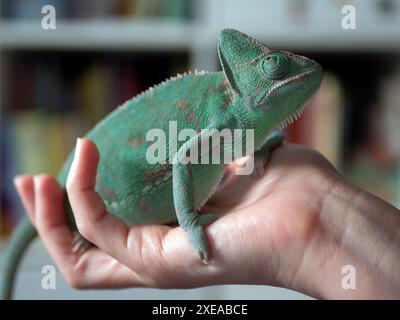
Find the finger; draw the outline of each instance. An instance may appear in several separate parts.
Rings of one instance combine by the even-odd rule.
[[[166,259],[171,263],[173,255],[168,258],[164,256],[164,247],[169,247],[174,243],[184,243],[190,256],[197,261],[195,253],[189,250],[190,246],[184,234],[180,232],[180,239],[168,237],[170,243],[164,243],[167,235],[172,228],[165,226],[156,226],[152,225],[136,226],[129,230],[121,220],[107,212],[105,205],[98,194],[94,191],[99,155],[95,144],[87,139],[80,139],[77,143],[74,160],[67,181],[67,189],[70,202],[79,230],[84,237],[95,244],[102,250],[119,261],[129,266],[132,270],[142,275],[140,282],[151,283],[153,274],[163,273],[159,270],[166,270]],[[173,252],[168,250],[168,255]]]
[[[45,246],[63,273],[68,273],[69,269],[76,263],[77,255],[72,252],[73,236],[72,232],[67,224],[63,206],[63,193],[58,183],[50,175],[39,175],[34,177],[34,185],[36,198],[35,205],[35,217],[37,230]]]
[[[67,190],[72,210],[74,214],[78,229],[82,235],[108,254],[121,261],[126,261],[125,255],[120,253],[126,246],[127,236],[129,230],[121,220],[116,217],[109,214],[101,198],[94,190],[96,179],[97,167],[99,160],[99,154],[94,143],[87,139],[78,139],[74,158],[67,180]]]
[[[54,260],[67,281],[74,287],[79,288],[100,288],[121,287],[129,285],[141,286],[142,283],[137,275],[114,259],[99,250],[94,248],[84,253],[77,252],[73,252],[73,234],[68,225],[63,204],[63,192],[56,180],[48,175],[40,175],[34,177],[34,185],[36,197],[36,212],[37,230],[42,240],[50,255]]]
[[[19,175],[14,178],[14,183],[18,193],[20,196],[24,207],[32,223],[35,224],[35,199],[34,188],[33,177],[30,175]]]

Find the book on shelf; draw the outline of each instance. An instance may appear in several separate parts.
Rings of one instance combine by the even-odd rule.
[[[357,185],[393,204],[400,208],[400,128],[398,124],[400,120],[400,67],[391,74],[385,77],[380,81],[377,101],[371,103],[365,127],[365,132],[362,141],[356,146],[351,160],[346,171],[347,176]]]
[[[32,54],[19,56],[9,67],[14,71],[8,75],[9,91],[2,110],[1,137],[1,157],[0,195],[1,199],[0,214],[0,235],[8,235],[25,212],[13,184],[13,177],[18,174],[25,173],[33,174],[45,172],[56,176],[74,145],[77,137],[82,136],[102,118],[127,100],[133,97],[148,86],[153,85],[165,78],[185,69],[182,59],[164,58],[161,63],[156,56],[151,58],[158,60],[150,68],[150,74],[145,73],[140,59],[149,59],[144,55],[135,60],[124,54],[115,56],[97,55],[77,60],[75,55],[61,55]]]
[[[43,15],[41,11],[43,6],[50,5],[56,9],[57,18],[66,19],[86,19],[109,18],[172,18],[185,19],[189,18],[190,8],[191,1],[187,0],[83,0],[70,0],[66,1],[62,0],[2,0],[0,11],[2,18],[25,20],[41,19]]]

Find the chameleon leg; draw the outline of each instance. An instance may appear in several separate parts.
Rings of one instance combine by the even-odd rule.
[[[193,247],[198,255],[204,263],[207,263],[210,255],[208,241],[202,225],[209,224],[217,218],[214,215],[208,214],[199,215],[196,210],[194,196],[194,184],[192,172],[192,167],[191,163],[185,163],[184,159],[188,151],[194,146],[198,147],[201,142],[205,139],[209,139],[212,133],[209,132],[204,134],[199,134],[193,137],[182,146],[177,153],[174,159],[172,169],[173,192],[174,204],[178,222],[182,228],[186,231],[189,239]]]
[[[272,151],[278,147],[284,142],[285,138],[284,136],[280,134],[276,134],[269,138],[262,148],[254,153],[255,168],[257,173],[260,175],[264,175],[264,166],[267,161],[268,161]]]
[[[212,213],[204,213],[206,214],[201,214],[199,217],[199,223],[203,226],[207,225],[212,223],[218,219],[218,216]]]
[[[208,241],[202,226],[200,215],[195,211],[194,194],[191,170],[191,164],[185,164],[177,163],[173,165],[173,191],[175,208],[179,225],[185,230],[192,245],[203,262],[207,262],[209,257],[209,250]]]

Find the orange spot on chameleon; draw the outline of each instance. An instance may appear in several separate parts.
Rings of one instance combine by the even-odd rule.
[[[222,102],[221,107],[221,109],[227,109],[231,102],[231,100],[229,96]]]
[[[164,178],[168,171],[172,170],[171,164],[167,163],[168,164],[162,164],[159,166],[152,168],[149,169],[144,172],[144,178],[145,180],[153,182]]]
[[[178,101],[176,105],[183,111],[187,111],[189,107],[189,103],[188,102],[184,100],[179,100],[181,101]]]
[[[148,203],[146,201],[142,196],[140,199],[139,197],[138,204],[138,208],[143,212],[147,212],[149,209]]]
[[[229,80],[225,79],[219,84],[219,88],[223,91],[227,88],[228,88],[228,81]]]
[[[187,116],[187,120],[189,123],[193,123],[195,120],[195,112],[190,112]]]
[[[210,86],[207,90],[207,94],[211,95],[216,93],[217,89],[216,88],[212,86],[211,88]]]
[[[140,146],[144,143],[144,139],[143,136],[132,136],[128,138],[126,142],[129,146],[136,148]]]

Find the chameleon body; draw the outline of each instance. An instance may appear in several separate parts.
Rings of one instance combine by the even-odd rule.
[[[188,238],[199,257],[204,261],[208,261],[210,254],[207,239],[202,226],[215,218],[210,214],[198,215],[198,211],[216,188],[227,164],[195,164],[182,162],[192,146],[199,146],[211,137],[200,129],[230,130],[239,129],[254,129],[254,158],[261,160],[267,156],[271,148],[283,140],[279,137],[268,138],[273,131],[284,127],[298,116],[306,103],[319,88],[322,78],[322,70],[319,64],[307,58],[284,51],[270,49],[251,37],[232,29],[223,29],[218,37],[218,52],[223,71],[191,73],[169,79],[126,102],[97,124],[86,136],[95,142],[100,152],[100,159],[95,189],[104,201],[109,212],[119,217],[128,225],[178,222],[187,233]],[[159,128],[168,133],[170,121],[176,121],[178,131],[189,128],[195,130],[197,134],[186,140],[176,142],[176,152],[167,156],[167,164],[151,164],[147,161],[146,152],[151,144],[145,138],[150,129]],[[3,298],[10,298],[12,284],[18,262],[25,248],[37,234],[29,221],[25,219],[16,231],[7,250],[2,289]],[[73,157],[72,151],[57,179],[64,188]],[[70,211],[71,227],[76,228]],[[238,144],[245,150],[243,138]],[[222,144],[222,148],[230,149],[227,145]],[[237,147],[230,145],[231,151]]]

